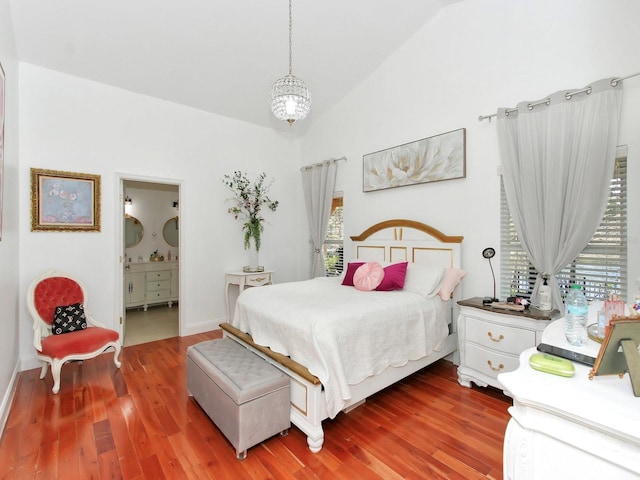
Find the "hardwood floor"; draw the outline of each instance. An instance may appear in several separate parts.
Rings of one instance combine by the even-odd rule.
[[[187,337],[169,339],[124,348],[121,355],[122,367],[116,370],[111,353],[83,362],[63,366],[60,394],[53,396],[51,374],[39,381],[39,369],[21,373],[14,401],[0,445],[0,478],[5,479],[261,479],[476,479],[481,478],[502,479],[502,444],[511,400],[494,389],[466,388],[459,386],[452,363],[440,361],[405,380],[375,395],[359,408],[324,423],[325,441],[323,449],[315,455],[308,450],[305,436],[293,425],[287,437],[276,436],[249,450],[247,458],[241,462],[235,458],[235,451],[193,399],[187,396],[185,374],[186,349],[189,345],[220,336],[219,331]]]

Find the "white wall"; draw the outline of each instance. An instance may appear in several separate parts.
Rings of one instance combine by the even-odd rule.
[[[5,114],[4,137],[4,164],[0,163],[1,200],[2,210],[0,252],[0,306],[2,322],[2,332],[0,339],[0,431],[3,429],[9,409],[19,366],[18,357],[18,340],[20,320],[17,308],[24,303],[23,297],[19,296],[18,284],[19,274],[18,254],[19,250],[18,233],[18,160],[19,156],[18,133],[18,86],[19,82],[18,65],[8,0],[0,0],[0,63],[5,73]]]
[[[477,122],[478,115],[495,113],[497,107],[514,106],[522,100],[538,100],[555,91],[580,87],[600,78],[628,75],[640,71],[640,31],[635,24],[640,17],[640,2],[629,0],[610,1],[596,0],[485,0],[460,2],[447,7],[325,116],[315,120],[313,128],[303,139],[301,161],[347,155],[348,162],[339,166],[338,188],[345,192],[345,235],[357,234],[373,223],[392,218],[410,218],[428,223],[447,234],[464,235],[462,263],[469,272],[463,283],[465,297],[491,295],[493,289],[489,267],[480,254],[485,247],[494,246],[498,252],[493,268],[499,269],[499,163],[495,122]],[[466,178],[368,193],[362,193],[362,155],[452,130],[467,128]],[[640,126],[640,76],[625,82],[624,102],[620,143],[629,145],[629,295],[637,293],[635,278],[640,276],[640,226],[634,221],[640,210],[639,130]],[[345,255],[353,254],[347,244]]]
[[[260,262],[275,269],[276,281],[297,280],[303,273],[304,246],[297,220],[301,216],[300,179],[296,164],[298,153],[297,142],[268,129],[125,91],[21,62],[20,166],[19,171],[20,225],[20,290],[23,295],[31,278],[41,270],[51,268],[60,269],[82,278],[90,292],[90,309],[97,319],[116,328],[122,303],[120,252],[122,233],[121,203],[119,199],[120,179],[145,177],[180,184],[181,245],[180,249],[182,334],[186,335],[214,328],[225,319],[224,292],[224,271],[236,269],[246,263],[247,255],[243,248],[241,226],[227,212],[229,195],[221,181],[222,176],[236,169],[245,170],[252,176],[264,170],[276,180],[270,194],[281,203],[278,212],[268,212]],[[102,175],[102,232],[30,232],[30,171],[32,167]],[[25,367],[35,367],[28,314],[21,303],[20,353]]]

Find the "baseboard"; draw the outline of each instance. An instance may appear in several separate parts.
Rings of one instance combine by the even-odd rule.
[[[17,361],[9,383],[0,405],[0,439],[4,431],[8,418],[17,386],[17,380],[19,372],[18,363]]]
[[[20,357],[20,371],[24,371],[33,369],[38,368],[39,370],[42,366],[42,363],[38,359],[34,349],[34,353],[24,356]]]
[[[219,319],[215,320],[205,321],[189,325],[181,331],[181,336],[187,336],[211,331],[220,329],[219,324],[226,321],[225,319]]]

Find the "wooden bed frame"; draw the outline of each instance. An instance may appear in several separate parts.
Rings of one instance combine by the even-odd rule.
[[[372,226],[359,235],[350,237],[354,244],[354,256],[360,260],[384,262],[396,262],[405,261],[436,266],[461,268],[460,259],[462,236],[448,236],[428,225],[410,220],[397,219],[385,221]],[[311,451],[315,453],[321,450],[324,440],[322,421],[328,418],[325,404],[323,387],[318,378],[310,374],[306,368],[287,357],[255,343],[250,336],[227,323],[221,323],[224,336],[235,340],[281,370],[291,378],[291,422],[307,435],[307,442]],[[428,356],[408,363],[402,367],[389,367],[379,374],[368,378],[356,385],[351,386],[352,397],[343,411],[349,411],[364,402],[366,398],[434,362],[449,355],[454,363],[458,363],[457,352],[458,345],[457,328],[457,300],[461,298],[461,287],[457,287],[451,303],[451,315],[450,332],[442,349]]]

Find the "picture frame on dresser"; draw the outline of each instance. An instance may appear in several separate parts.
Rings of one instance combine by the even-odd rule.
[[[593,368],[588,375],[591,381],[595,376],[606,375],[618,375],[621,379],[628,371],[635,397],[640,397],[640,353],[638,349],[640,345],[640,318],[615,318],[610,321],[600,350]]]

